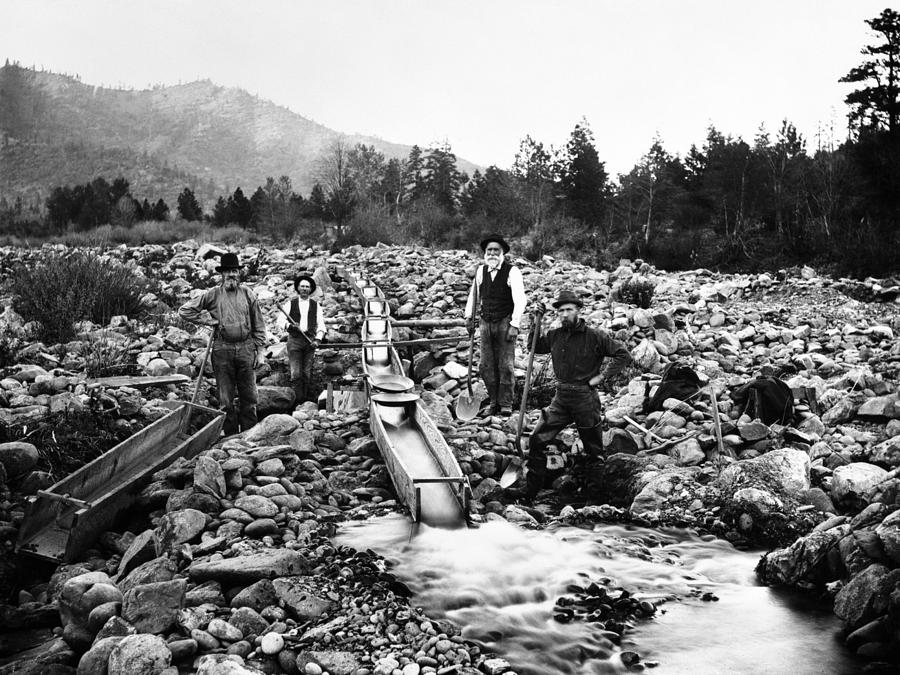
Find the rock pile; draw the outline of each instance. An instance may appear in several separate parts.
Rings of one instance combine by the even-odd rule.
[[[621,518],[648,524],[679,524],[705,529],[742,544],[794,544],[761,566],[761,576],[775,583],[843,585],[837,612],[848,619],[848,630],[868,629],[850,642],[874,654],[887,649],[883,631],[894,630],[897,560],[891,552],[900,462],[899,303],[874,282],[868,295],[807,268],[775,274],[721,275],[703,269],[665,275],[636,260],[605,272],[547,257],[534,262],[518,259],[530,300],[549,303],[565,286],[585,300],[583,315],[590,325],[603,325],[630,348],[636,365],[605,399],[607,460],[590,472],[587,495],[562,470],[553,474],[556,494],[605,504],[561,511],[562,519]],[[269,419],[240,441],[230,441],[194,462],[174,467],[145,491],[144,506],[161,510],[144,542],[139,563],[123,555],[132,545],[129,534],[118,537],[118,557],[94,559],[88,572],[108,574],[95,593],[104,598],[113,586],[123,595],[114,618],[127,622],[125,579],[150,561],[171,572],[141,583],[164,583],[176,598],[217,581],[226,601],[188,630],[177,621],[158,633],[166,644],[195,638],[196,646],[169,650],[172,659],[192,659],[247,642],[229,655],[264,662],[262,636],[275,632],[293,650],[305,620],[287,610],[284,598],[255,610],[267,624],[238,634],[211,621],[231,618],[233,580],[192,577],[192,567],[257,554],[269,549],[297,551],[320,567],[343,552],[324,553],[323,523],[395,507],[385,470],[357,415],[321,416],[308,407],[295,412],[286,385],[281,336],[270,336],[270,366],[258,373]],[[361,301],[340,279],[341,267],[376,282],[386,293],[394,318],[444,319],[443,327],[395,329],[395,340],[460,335],[462,312],[477,260],[465,252],[378,246],[328,255],[319,251],[241,250],[241,259],[254,262],[248,282],[260,298],[271,330],[297,270],[313,271],[321,290],[331,341],[356,339]],[[109,252],[159,284],[159,291],[146,299],[162,318],[152,325],[119,318],[109,327],[85,326],[80,341],[113,340],[140,374],[195,373],[207,341],[204,332],[174,321],[172,311],[198,288],[214,282],[216,260],[194,242]],[[523,507],[505,503],[497,480],[516,443],[511,420],[487,418],[464,424],[453,418],[453,403],[465,384],[469,344],[460,342],[404,352],[424,403],[448,439],[473,487],[475,518],[504,518],[535,527],[557,506]],[[80,347],[32,345],[20,350],[0,381],[0,421],[16,424],[46,419],[51,410],[90,404],[83,374],[87,362]],[[777,375],[793,390],[795,415],[769,424],[748,414],[733,393],[760,375]],[[685,361],[702,377],[702,394],[687,401],[669,399],[660,411],[645,414],[642,407],[668,364]],[[107,390],[102,404],[133,421],[152,419],[187,392],[173,386],[146,398],[136,390]],[[384,640],[359,667],[376,670],[378,658],[395,659],[397,670],[450,666],[433,655],[446,639],[436,632],[410,653],[387,651],[395,631],[377,633]],[[616,289],[635,276],[655,285],[648,308],[621,303]],[[21,339],[28,331],[8,308],[0,317],[2,330]],[[14,531],[15,496],[7,496],[0,533]],[[343,352],[341,368],[348,382],[360,371],[353,352]],[[82,648],[100,619],[89,613],[78,625]],[[557,441],[559,451],[578,453],[577,435],[566,431]],[[517,344],[517,375],[524,375],[525,337]],[[394,615],[384,625],[415,633]],[[311,595],[338,591],[333,587],[309,589]],[[552,372],[538,363],[552,391]],[[533,402],[526,430],[538,419]],[[865,609],[848,609],[851,594]],[[448,647],[456,659],[460,654],[471,647]],[[265,649],[274,650],[279,638],[271,637]],[[136,568],[123,577],[122,563]]]

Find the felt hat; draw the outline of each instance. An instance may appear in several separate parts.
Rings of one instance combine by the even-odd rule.
[[[480,245],[482,251],[485,251],[489,243],[494,242],[498,243],[502,247],[504,255],[510,251],[510,245],[498,234],[491,234],[481,240]]]
[[[304,280],[308,281],[311,287],[310,294],[315,293],[317,287],[316,283],[312,277],[308,275],[300,275],[295,278],[293,283],[295,291],[299,290],[299,283]]]
[[[216,267],[216,271],[219,272],[231,269],[241,269],[242,267],[237,254],[228,252],[221,255],[220,260],[220,265]]]
[[[579,296],[577,296],[572,290],[561,290],[556,300],[552,303],[554,308],[558,308],[564,304],[575,304],[578,308],[583,307],[583,303]]]

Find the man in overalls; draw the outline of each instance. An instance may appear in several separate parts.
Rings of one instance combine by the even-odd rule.
[[[223,429],[225,436],[248,430],[256,424],[258,396],[255,369],[265,361],[266,331],[264,320],[256,295],[240,282],[241,265],[235,253],[224,253],[216,270],[221,273],[221,283],[185,303],[179,310],[180,317],[193,323],[213,326],[212,365],[216,380],[220,408],[226,413]],[[235,407],[235,396],[239,403]]]

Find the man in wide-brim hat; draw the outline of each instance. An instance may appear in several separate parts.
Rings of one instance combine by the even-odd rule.
[[[223,253],[216,269],[222,276],[221,284],[195,296],[179,309],[179,315],[187,321],[213,326],[212,365],[216,380],[219,405],[226,413],[223,429],[225,436],[245,431],[257,423],[258,394],[255,369],[263,363],[266,344],[266,327],[257,297],[250,289],[240,283],[242,266],[236,253]],[[235,407],[235,397],[239,402]]]
[[[570,290],[562,290],[553,304],[561,325],[538,337],[534,353],[541,354],[550,353],[557,382],[555,394],[550,404],[542,410],[541,420],[530,436],[527,477],[524,498],[532,500],[542,487],[547,473],[546,462],[546,451],[549,444],[564,427],[575,422],[588,462],[602,457],[602,406],[597,389],[603,382],[612,378],[631,362],[631,357],[626,347],[603,330],[589,327],[579,315],[583,302],[577,294]],[[540,331],[541,325],[537,322],[531,329]]]
[[[295,295],[285,302],[276,321],[279,331],[287,331],[287,349],[291,383],[297,404],[313,399],[311,389],[312,371],[316,349],[325,335],[325,321],[320,303],[311,297],[316,292],[317,284],[311,275],[300,274],[293,281]]]
[[[477,267],[465,310],[468,329],[472,332],[476,316],[480,317],[479,327],[480,349],[480,372],[490,399],[490,413],[508,416],[512,413],[514,381],[514,361],[515,343],[527,302],[521,270],[504,259],[511,247],[499,234],[491,234],[481,240],[480,246],[484,256],[482,264]]]

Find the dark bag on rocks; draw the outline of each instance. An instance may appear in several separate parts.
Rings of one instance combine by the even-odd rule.
[[[696,372],[688,365],[674,361],[664,370],[662,380],[653,396],[644,402],[644,414],[663,409],[663,404],[666,399],[675,398],[682,401],[686,401],[695,395],[701,388],[700,380]],[[649,393],[649,382],[647,390]]]
[[[764,424],[769,425],[776,423],[789,424],[794,417],[793,393],[790,387],[783,381],[775,377],[759,377],[751,382],[735,389],[731,397],[743,414],[747,414],[752,419],[760,419]]]

